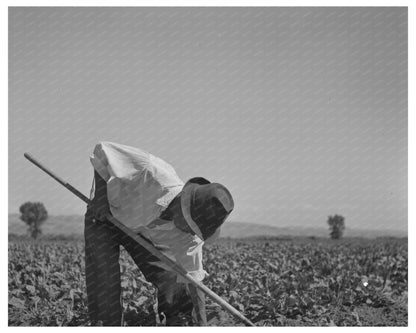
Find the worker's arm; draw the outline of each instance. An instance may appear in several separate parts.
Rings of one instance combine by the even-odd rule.
[[[102,221],[105,219],[106,214],[110,212],[107,196],[107,184],[105,180],[99,175],[97,171],[94,171],[95,192],[94,197],[91,203],[91,208],[93,209],[96,219]]]
[[[183,243],[179,242],[174,242],[170,248],[173,252],[177,263],[184,268],[193,279],[202,283],[202,281],[207,274],[203,268],[202,263],[202,248],[203,242],[197,241],[193,236],[191,241]],[[183,277],[179,275],[177,278],[177,283],[185,283],[189,295],[192,301],[194,309],[192,315],[194,323],[199,326],[207,326],[205,299],[205,293],[196,287]]]
[[[194,307],[194,309],[192,313],[193,319],[196,325],[201,326],[207,326],[206,312],[205,299],[205,294],[200,290],[193,285],[191,284],[187,284],[188,288]]]
[[[163,243],[167,245],[175,259],[176,263],[180,266],[196,281],[202,281],[208,273],[203,269],[202,254],[203,241],[196,236],[185,232],[175,225],[175,227],[166,231],[162,230],[158,230],[159,239],[163,239]],[[177,275],[177,282],[186,284],[187,291],[192,301],[194,309],[192,315],[194,323],[199,326],[207,326],[205,299],[205,293],[197,288],[181,275]]]

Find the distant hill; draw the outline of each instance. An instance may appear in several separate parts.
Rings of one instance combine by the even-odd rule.
[[[279,227],[243,222],[226,222],[222,228],[221,233],[221,237],[241,238],[260,236],[268,236],[272,237],[279,236],[301,236],[328,237],[328,228],[322,228],[300,227],[299,226],[289,227]],[[80,215],[59,215],[57,216],[50,216],[48,220],[43,223],[42,230],[44,235],[49,235],[82,236],[84,229],[84,217]],[[407,237],[406,231],[388,230],[368,230],[350,229],[346,228],[345,237],[364,237],[369,238],[389,236],[394,237]],[[8,224],[8,234],[22,235],[26,234],[27,229],[25,224],[20,220],[18,214],[10,214]]]
[[[312,236],[317,237],[328,237],[329,233],[328,228],[300,227],[302,226],[284,227],[276,227],[251,223],[239,222],[226,222],[222,228],[221,237],[242,238],[256,236],[268,236],[272,237],[279,236],[293,236],[308,237]],[[390,230],[374,230],[350,229],[346,228],[344,236],[349,237],[359,237],[370,238],[390,236],[391,237],[407,237],[407,233],[402,231]]]

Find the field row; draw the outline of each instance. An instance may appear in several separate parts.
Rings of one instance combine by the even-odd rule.
[[[340,241],[320,240],[285,241],[221,241],[206,248],[204,258],[206,270],[210,274],[203,283],[228,301],[259,326],[326,326],[331,325],[344,326],[386,325],[407,326],[407,306],[408,260],[407,239],[383,239],[379,240],[344,240]],[[84,247],[81,241],[61,242],[45,242],[36,243],[24,242],[9,242],[9,325],[40,326],[89,325],[86,308],[86,300],[84,266]],[[124,250],[120,259],[122,272],[122,283],[125,325],[156,325],[158,319],[153,312],[155,290],[145,279]],[[208,302],[209,325],[226,326],[240,324],[214,304]]]

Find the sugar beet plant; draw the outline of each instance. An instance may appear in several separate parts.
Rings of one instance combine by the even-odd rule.
[[[204,283],[251,319],[258,326],[323,326],[333,325],[364,326],[384,325],[407,326],[407,301],[408,263],[407,240],[389,239],[354,241],[345,239],[335,242],[329,240],[279,241],[224,241],[208,246],[205,251],[205,267],[209,274]],[[84,247],[82,241],[9,242],[9,326],[86,326],[90,325],[87,317],[84,266]],[[154,312],[155,290],[145,279],[126,252],[122,251],[121,259],[123,304],[124,314],[123,323],[127,326],[160,325],[164,323]],[[208,319],[210,325],[223,326],[241,325],[208,299]]]

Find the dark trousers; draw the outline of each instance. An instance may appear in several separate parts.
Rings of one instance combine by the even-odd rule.
[[[92,211],[87,211],[85,218],[85,245],[86,279],[89,317],[94,322],[101,321],[106,326],[120,326],[122,314],[121,299],[121,281],[119,260],[120,244],[125,248],[146,278],[150,282],[157,288],[158,308],[159,313],[165,313],[167,326],[175,321],[176,316],[179,312],[191,314],[193,308],[193,304],[184,284],[176,282],[176,274],[153,265],[148,262],[160,261],[128,236],[124,234],[109,222],[92,222],[93,216]]]

